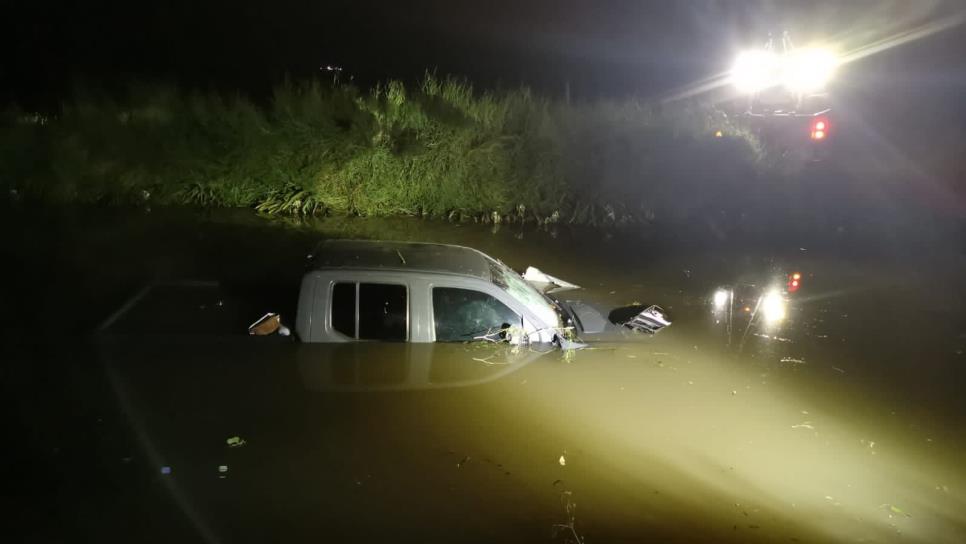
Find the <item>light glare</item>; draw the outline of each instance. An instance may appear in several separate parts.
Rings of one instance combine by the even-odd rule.
[[[828,50],[817,48],[811,48],[793,52],[784,59],[782,72],[784,86],[789,90],[802,93],[822,91],[831,79],[838,63],[835,55]]]
[[[720,289],[714,294],[713,301],[715,309],[720,310],[724,308],[729,298],[729,292],[723,289]]]
[[[761,302],[761,310],[767,323],[775,323],[784,319],[786,313],[785,302],[780,294],[777,290],[773,290],[765,295]]]
[[[741,92],[757,92],[777,84],[780,80],[780,61],[777,55],[768,51],[753,50],[742,53],[738,56],[731,73],[731,81]]]
[[[743,52],[737,58],[730,75],[732,83],[739,91],[753,93],[780,85],[793,92],[800,93],[817,92],[823,90],[833,76],[839,60],[831,51],[820,48],[807,48],[780,55],[771,51],[755,50]]]

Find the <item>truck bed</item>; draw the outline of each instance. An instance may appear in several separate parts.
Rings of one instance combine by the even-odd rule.
[[[248,326],[268,312],[280,313],[284,324],[291,326],[294,322],[297,299],[297,285],[290,289],[276,286],[226,285],[213,281],[182,280],[184,281],[154,283],[146,286],[134,295],[120,308],[105,320],[99,328],[99,334],[111,336],[122,335],[195,335],[224,336],[247,335]]]

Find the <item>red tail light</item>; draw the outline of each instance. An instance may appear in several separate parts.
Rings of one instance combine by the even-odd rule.
[[[789,293],[793,293],[800,289],[802,280],[802,274],[798,272],[789,275],[787,285],[787,290]]]
[[[825,117],[817,117],[812,120],[810,127],[810,138],[813,140],[823,140],[827,138],[829,133],[830,127],[829,120]]]

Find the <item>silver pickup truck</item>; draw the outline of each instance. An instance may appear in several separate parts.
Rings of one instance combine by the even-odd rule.
[[[420,243],[339,240],[323,242],[313,253],[311,269],[302,280],[295,330],[305,342],[342,342],[360,340],[427,342],[486,340],[504,340],[514,343],[558,343],[623,327],[654,333],[670,323],[659,307],[639,308],[619,323],[613,323],[589,305],[574,301],[560,302],[551,294],[579,287],[530,268],[522,275],[476,249],[452,245]]]
[[[554,344],[564,347],[575,347],[597,335],[635,331],[652,334],[671,323],[663,311],[655,306],[635,306],[618,309],[606,316],[587,303],[557,300],[554,294],[580,288],[531,267],[523,275],[477,250],[461,246],[426,243],[345,240],[330,240],[319,244],[309,257],[309,265],[301,283],[294,326],[297,339],[306,343],[339,343],[363,341],[410,342],[414,343],[488,341],[516,344]],[[140,315],[151,317],[171,314],[179,309],[150,308],[153,303],[165,305],[186,298],[175,324],[199,327],[216,316],[253,318],[252,310],[218,294],[217,284],[180,284],[146,289],[107,321],[101,331],[132,328],[125,324]],[[259,326],[249,330],[274,332],[288,328]],[[195,311],[197,315],[184,314],[185,309]]]

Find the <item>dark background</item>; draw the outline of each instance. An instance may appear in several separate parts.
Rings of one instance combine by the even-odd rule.
[[[55,103],[77,83],[109,88],[134,78],[173,81],[185,86],[243,91],[258,97],[287,75],[301,77],[318,75],[323,65],[338,65],[363,86],[390,78],[417,79],[427,69],[464,76],[483,87],[529,85],[542,92],[560,95],[568,82],[574,98],[660,95],[726,69],[738,49],[762,43],[768,31],[788,29],[798,43],[830,40],[848,50],[929,22],[947,20],[963,8],[951,1],[902,1],[798,2],[710,0],[676,2],[543,0],[470,2],[459,0],[421,0],[408,2],[279,0],[268,2],[214,0],[147,2],[104,0],[65,2],[43,0],[8,4],[0,18],[3,39],[0,86],[5,99],[39,107]],[[966,34],[961,26],[851,65],[848,84],[935,93],[951,100],[966,87]]]

